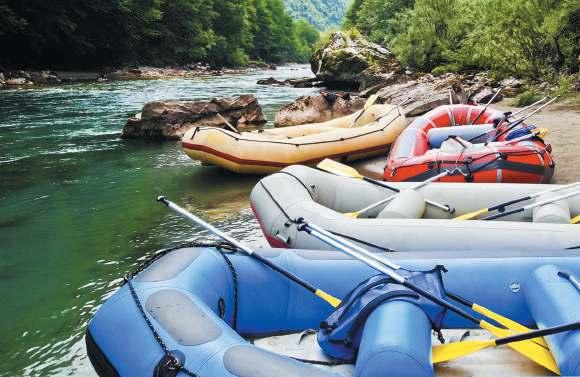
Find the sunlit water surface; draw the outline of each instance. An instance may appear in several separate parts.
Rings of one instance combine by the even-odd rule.
[[[277,78],[301,77],[312,75],[306,66],[287,66],[274,71],[258,71],[244,74],[202,78],[81,84],[48,88],[0,90],[0,295],[3,304],[0,325],[0,376],[53,376],[62,375],[95,376],[85,353],[83,336],[86,325],[100,304],[116,290],[122,276],[157,250],[187,239],[207,239],[207,233],[193,227],[154,202],[156,195],[163,194],[214,222],[240,239],[255,244],[263,243],[257,224],[249,208],[248,195],[258,177],[237,176],[215,168],[204,167],[186,158],[175,141],[163,143],[120,140],[120,131],[127,118],[140,110],[145,102],[162,99],[200,99],[249,93],[256,95],[270,121],[278,107],[315,90],[255,85],[258,79],[273,76]]]

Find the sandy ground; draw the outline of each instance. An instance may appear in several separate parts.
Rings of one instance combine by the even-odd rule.
[[[537,114],[530,118],[528,123],[541,127],[548,128],[549,132],[545,138],[546,143],[551,144],[553,150],[552,154],[557,164],[555,176],[552,183],[567,183],[580,181],[580,112],[576,111],[569,104],[563,103],[561,104],[556,104]],[[362,174],[378,179],[382,178],[383,170],[385,163],[385,158],[383,156],[353,164]],[[494,104],[493,107],[503,111],[516,111],[519,109],[511,106],[512,99],[506,99],[501,102]]]

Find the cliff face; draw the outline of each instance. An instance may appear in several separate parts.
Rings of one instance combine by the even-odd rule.
[[[350,4],[350,0],[285,0],[286,10],[295,18],[304,18],[319,29],[324,30],[332,27],[341,25],[349,4]]]

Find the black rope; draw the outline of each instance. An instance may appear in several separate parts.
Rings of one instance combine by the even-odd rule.
[[[331,230],[326,230],[331,233],[336,235],[362,244],[368,246],[381,250],[384,252],[395,252],[395,250],[378,245],[374,244],[370,242],[359,239],[355,237],[342,234]],[[259,182],[265,191],[287,220],[287,222],[292,223],[296,223],[296,219],[292,218],[285,210],[280,203],[276,200],[274,196],[266,186],[263,182]]]
[[[312,199],[314,199],[313,195],[310,191],[310,190],[305,183],[293,174],[289,172],[285,171],[278,171],[271,175],[282,174],[284,174],[289,176],[293,178],[300,183],[303,187],[308,193]]]
[[[171,370],[175,370],[183,373],[191,377],[200,377],[195,373],[181,365],[178,359],[168,350],[167,346],[151,322],[147,316],[140,300],[130,280],[131,279],[126,279],[125,282],[129,288],[132,297],[142,317],[146,323],[158,345],[159,345],[168,361],[167,362],[166,367]]]
[[[313,360],[305,359],[294,357],[289,357],[292,359],[300,362],[307,363],[315,365],[331,366],[335,366],[353,364],[355,363],[355,360],[329,360],[331,361]]]
[[[232,324],[232,329],[237,330],[238,305],[238,276],[234,266],[230,259],[229,259],[225,253],[220,251],[219,255],[220,254],[224,259],[231,273],[233,285],[234,304]]]
[[[274,144],[293,145],[297,146],[314,145],[331,143],[340,142],[344,141],[358,138],[376,133],[382,132],[386,129],[397,119],[402,115],[399,109],[397,116],[392,119],[383,127],[379,129],[356,135],[348,137],[345,137],[334,140],[330,140],[314,142],[310,142],[297,144],[298,143],[280,141],[259,139],[248,139],[237,136],[232,135],[225,130],[219,128],[209,127],[199,127],[199,132],[209,130],[213,130],[221,132],[237,141],[257,142],[262,144],[266,143],[270,144]]]

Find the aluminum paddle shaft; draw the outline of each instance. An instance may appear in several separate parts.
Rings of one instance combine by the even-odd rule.
[[[580,195],[580,191],[575,191],[560,196],[536,202],[520,208],[500,213],[483,218],[483,220],[492,220],[518,213],[541,206],[570,198],[576,196]]]
[[[208,223],[172,202],[163,196],[158,196],[157,201],[162,203],[177,213],[187,218],[193,222],[203,227],[224,240],[241,250],[248,255],[256,259],[271,269],[281,274],[314,294],[329,303],[331,306],[336,307],[340,304],[340,300],[333,296],[303,280],[291,272],[284,269],[267,259],[256,253],[249,247],[230,236]]]
[[[305,222],[299,219],[298,222],[298,230],[305,232],[325,243],[366,264],[376,270],[388,276],[398,283],[415,292],[435,303],[451,311],[476,324],[480,324],[481,321],[460,308],[421,288],[411,283],[404,277],[395,272],[401,267],[385,259],[377,257],[367,250],[345,239],[338,237],[316,225]]]
[[[439,180],[439,179],[449,175],[450,174],[449,170],[444,172],[437,175],[410,187],[409,190],[416,190],[421,188],[427,185],[432,182]],[[394,195],[389,197],[378,202],[368,206],[356,212],[357,217],[364,213],[368,211],[376,208],[382,205],[386,204],[395,199],[399,195]],[[450,207],[445,205],[441,205],[437,203],[431,203],[434,205],[444,210],[445,211],[450,212]]]

